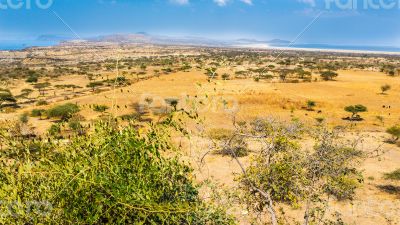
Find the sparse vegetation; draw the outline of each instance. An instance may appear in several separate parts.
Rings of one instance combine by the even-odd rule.
[[[60,47],[1,52],[0,69],[1,94],[11,98],[0,102],[0,178],[0,213],[17,200],[19,205],[12,205],[12,214],[0,218],[0,223],[17,224],[63,224],[67,223],[86,224],[138,223],[151,224],[230,224],[234,223],[257,224],[292,224],[356,224],[365,222],[365,214],[356,208],[367,200],[365,196],[355,193],[361,185],[371,200],[385,199],[396,208],[395,201],[386,194],[398,194],[397,147],[382,142],[400,145],[400,132],[397,108],[398,77],[400,65],[398,56],[323,52],[283,51],[280,55],[275,51],[255,49],[212,48],[188,46],[143,46],[126,43],[119,45],[118,60],[115,53],[116,46],[111,43],[100,47],[64,45]],[[34,206],[29,205],[29,200],[50,202],[52,212],[44,217]],[[368,219],[377,224],[382,221],[372,218],[383,213],[378,207]],[[361,164],[366,156],[379,158]],[[354,207],[354,215],[345,214],[350,206]],[[398,223],[398,218],[388,216],[387,221]],[[186,115],[185,119],[173,120],[176,115]],[[363,170],[369,182],[363,183]],[[225,211],[231,213],[237,220],[226,215]],[[387,179],[384,184],[377,173]],[[24,211],[25,207],[30,209],[29,215]],[[385,133],[384,128],[394,124]],[[387,163],[383,170],[380,163]],[[46,210],[48,205],[39,205]],[[269,118],[270,114],[279,119]],[[188,139],[181,137],[182,132]]]

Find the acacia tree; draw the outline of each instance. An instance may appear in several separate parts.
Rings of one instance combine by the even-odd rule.
[[[351,120],[362,119],[359,115],[360,112],[367,112],[367,107],[359,104],[355,105],[353,105],[345,107],[345,111],[352,113],[350,120],[351,118]]]
[[[45,94],[46,88],[50,86],[51,84],[47,82],[43,82],[45,83],[38,83],[34,85],[34,88],[38,89],[38,90],[40,94],[40,95],[44,96]]]
[[[316,106],[316,102],[311,100],[309,100],[306,102],[307,106],[307,110],[310,111],[314,111],[314,107]]]
[[[0,88],[0,108],[2,107],[3,103],[8,102],[14,103],[17,102],[17,101],[13,95],[10,90],[6,89]]]
[[[296,123],[289,124],[278,122],[272,119],[258,119],[249,124],[241,123],[235,123],[236,129],[228,140],[227,146],[231,146],[233,140],[238,137],[253,143],[258,142],[259,149],[254,150],[256,153],[247,168],[242,165],[235,152],[232,149],[232,155],[242,169],[242,173],[238,178],[245,193],[244,199],[250,209],[258,213],[268,212],[272,225],[284,223],[284,213],[279,213],[278,204],[287,204],[293,206],[299,206],[304,202],[304,224],[313,224],[317,222],[326,221],[327,208],[330,198],[334,197],[338,200],[352,199],[358,185],[362,180],[361,173],[356,168],[363,159],[365,155],[357,149],[357,142],[351,143],[338,141],[340,132],[332,131],[322,127],[315,128],[315,132],[306,133],[303,125]],[[314,138],[315,144],[313,149],[302,149],[298,139],[307,135]]]
[[[215,79],[218,77],[217,68],[213,67],[214,68],[207,68],[206,70],[206,74],[210,80]]]
[[[177,110],[177,106],[179,102],[179,99],[173,98],[167,98],[166,100],[165,98],[165,103],[172,107],[175,111]]]
[[[95,92],[96,88],[102,86],[103,86],[103,82],[99,81],[94,81],[96,82],[90,82],[87,86],[87,87],[92,89],[92,92]]]
[[[331,81],[336,77],[338,76],[338,73],[335,72],[330,70],[326,70],[328,71],[324,71],[320,72],[320,74],[323,79],[323,80],[327,81]]]
[[[75,89],[82,88],[82,87],[72,84],[66,85],[67,88],[71,88],[73,93],[75,94]]]
[[[29,95],[34,91],[31,89],[22,89],[21,91],[21,95],[20,95],[22,98],[29,99]]]
[[[279,72],[279,77],[282,82],[286,81],[287,76],[291,73],[290,72],[288,69],[281,69]]]

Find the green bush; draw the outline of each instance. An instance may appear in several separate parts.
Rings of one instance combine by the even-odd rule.
[[[390,142],[395,143],[400,139],[400,125],[397,125],[393,126],[387,129],[386,132],[391,135],[392,135],[392,140],[390,140]]]
[[[74,131],[78,132],[78,131],[82,130],[83,126],[82,125],[79,121],[73,120],[74,121],[69,121],[68,124],[69,128]]]
[[[34,109],[32,110],[30,115],[33,117],[40,117],[44,115],[45,111],[46,110],[40,109]]]
[[[29,119],[29,117],[28,113],[25,113],[21,114],[19,118],[20,122],[24,123],[24,124],[28,123]]]
[[[105,105],[93,105],[93,110],[97,112],[105,112],[108,108],[109,110],[109,107]]]
[[[48,140],[42,142],[36,141],[34,154],[30,152],[24,145],[13,145],[5,151],[1,151],[0,172],[0,200],[2,198],[0,223],[17,224],[166,224],[232,224],[233,220],[226,215],[223,211],[201,201],[196,187],[190,178],[191,168],[181,163],[177,158],[171,157],[165,158],[161,151],[172,148],[168,141],[165,141],[162,134],[158,135],[158,129],[150,129],[149,133],[140,135],[134,125],[121,130],[112,129],[108,124],[101,124],[96,126],[93,132],[88,135],[74,137],[67,143],[58,141]],[[46,203],[32,208],[32,202]]]
[[[385,179],[394,180],[400,180],[400,169],[398,169],[390,173],[386,173],[384,176]]]
[[[359,104],[355,105],[353,105],[347,106],[343,109],[347,112],[353,113],[352,114],[350,118],[347,119],[352,120],[360,120],[362,119],[359,115],[360,112],[367,112],[368,110],[366,106]]]
[[[35,104],[38,106],[48,105],[48,102],[44,100],[40,100]]]
[[[27,84],[28,83],[34,83],[38,82],[38,76],[35,74],[31,75],[26,79]]]
[[[58,124],[52,124],[50,128],[48,130],[49,135],[53,137],[60,137],[61,129],[60,124],[56,123]]]
[[[68,103],[67,104],[59,105],[52,108],[48,110],[47,111],[46,113],[48,117],[53,118],[59,118],[64,121],[65,121],[72,117],[73,115],[74,114],[80,111],[79,107],[76,104]]]
[[[214,140],[226,140],[230,138],[233,134],[233,131],[231,130],[226,129],[222,128],[214,128],[216,129],[211,129],[208,133],[208,137]]]

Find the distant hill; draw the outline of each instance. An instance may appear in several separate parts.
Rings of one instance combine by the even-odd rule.
[[[208,38],[187,36],[185,37],[176,37],[156,35],[151,35],[144,32],[137,32],[139,33],[127,34],[115,34],[99,36],[95,37],[87,38],[86,41],[91,42],[95,42],[102,43],[100,42],[113,43],[119,43],[146,44],[154,44],[177,45],[187,45],[200,46],[223,47],[227,47],[245,45],[259,44],[266,45],[283,45],[291,42],[278,39],[268,41],[264,41],[253,39],[222,40],[217,40]]]
[[[108,42],[127,43],[146,43],[151,42],[152,38],[152,37],[146,34],[142,33],[138,33],[136,34],[117,34],[100,36],[92,38],[89,38],[88,41],[99,42]]]
[[[55,42],[64,41],[73,40],[74,38],[68,36],[54,35],[42,35],[38,37],[37,36],[36,41],[49,42]]]
[[[278,39],[274,39],[267,42],[267,43],[271,44],[284,45],[288,45],[292,42],[285,40]]]

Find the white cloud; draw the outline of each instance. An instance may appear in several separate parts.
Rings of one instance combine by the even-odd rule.
[[[296,0],[299,2],[307,4],[313,7],[317,6],[316,5],[316,4],[315,0]]]
[[[219,6],[225,6],[228,2],[230,0],[214,0],[215,3]]]
[[[185,5],[189,3],[189,0],[169,0],[171,3],[179,5]]]
[[[253,4],[252,0],[241,0],[241,2],[242,2],[249,5],[253,5]]]
[[[181,5],[186,5],[190,3],[190,0],[170,0],[168,1],[174,4]],[[222,7],[227,5],[231,0],[213,0],[213,2],[217,4],[217,5]],[[249,5],[253,5],[253,0],[239,0],[242,2]],[[307,0],[298,0],[301,1],[309,1]]]

